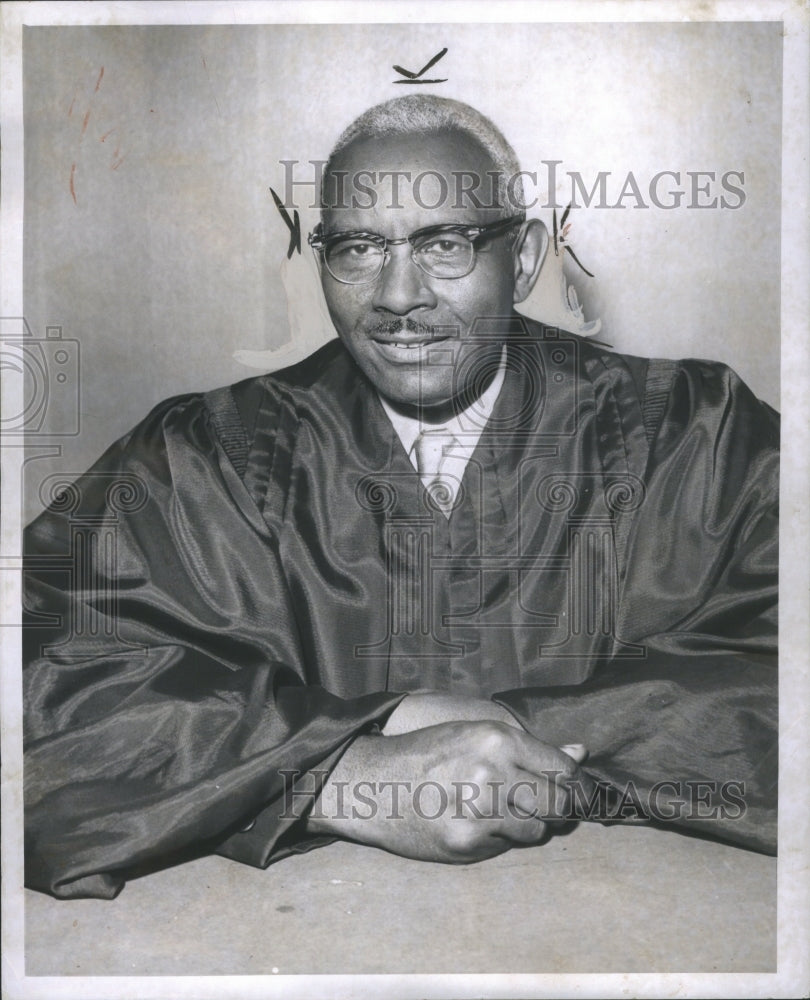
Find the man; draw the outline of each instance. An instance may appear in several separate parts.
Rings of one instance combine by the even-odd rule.
[[[513,309],[533,288],[548,244],[545,228],[521,210],[514,152],[492,123],[464,104],[433,97],[407,97],[372,108],[346,130],[325,166],[322,223],[309,240],[321,263],[323,291],[339,338],[296,367],[226,389],[168,400],[112,449],[30,528],[26,690],[27,884],[62,897],[115,895],[131,875],[211,850],[258,866],[340,835],[420,859],[465,863],[546,838],[564,818],[669,822],[767,851],[775,846],[775,581],[778,419],[726,367],[705,362],[653,362],[620,356],[525,320]]]

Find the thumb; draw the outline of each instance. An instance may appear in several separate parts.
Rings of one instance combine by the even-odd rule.
[[[588,749],[582,744],[577,743],[573,744],[568,744],[560,747],[561,751],[572,757],[577,763],[581,763],[588,757]]]

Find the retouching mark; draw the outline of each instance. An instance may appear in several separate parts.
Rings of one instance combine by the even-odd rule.
[[[406,85],[411,84],[415,85],[424,84],[436,84],[446,82],[448,78],[432,78],[428,79],[415,79],[395,80],[391,82],[396,85]]]
[[[95,87],[94,92],[98,92],[104,73],[104,68],[102,65]]]
[[[202,63],[209,81],[211,85],[212,93],[214,99],[218,114],[221,118],[221,112],[216,95],[216,92],[212,83],[210,74],[208,70],[206,62],[205,57],[201,55]]]
[[[295,251],[301,254],[301,235],[299,213],[295,209],[292,220],[290,217],[277,193],[270,187],[269,189],[278,210],[290,233],[287,254],[287,259],[290,259]]]
[[[105,134],[100,137],[99,141],[103,143],[109,135],[113,134],[116,130],[115,128],[108,130]]]
[[[71,167],[70,175],[69,186],[70,193],[75,204],[77,204],[77,201],[74,184],[74,178],[76,167],[75,161]]]
[[[570,229],[570,224],[566,225],[567,219],[574,202],[571,202],[564,211],[558,227],[556,207],[553,212],[553,243],[555,255],[560,256],[560,250],[569,252],[568,253],[573,260],[586,275],[593,278],[595,276],[583,266],[574,252],[571,246],[566,242],[566,238]]]
[[[392,81],[396,84],[427,84],[447,82],[447,78],[439,79],[422,79],[424,73],[439,61],[447,52],[449,48],[445,47],[434,56],[417,72],[410,71],[398,65],[394,64],[392,68],[406,79]]]
[[[81,133],[82,137],[84,135],[87,129],[91,112],[90,112],[89,108],[84,117]]]

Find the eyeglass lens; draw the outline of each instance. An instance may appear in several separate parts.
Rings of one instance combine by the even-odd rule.
[[[450,231],[424,235],[412,240],[412,259],[421,269],[431,276],[442,278],[460,277],[469,272],[472,263],[474,248],[472,241],[460,233]],[[334,277],[348,283],[363,283],[374,279],[381,272],[385,259],[385,251],[377,244],[361,237],[349,237],[332,242],[325,250],[325,263]]]

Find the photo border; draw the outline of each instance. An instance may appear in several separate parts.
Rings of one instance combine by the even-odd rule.
[[[805,943],[810,939],[809,813],[805,779],[810,770],[810,745],[807,738],[810,632],[807,597],[810,587],[808,428],[810,424],[810,340],[807,321],[810,314],[810,227],[807,166],[809,149],[810,9],[807,3],[782,3],[765,0],[720,0],[707,4],[665,0],[564,0],[540,0],[530,3],[426,2],[407,4],[407,19],[428,22],[744,21],[777,20],[784,24],[781,337],[783,455],[780,589],[784,599],[780,614],[780,809],[777,972],[773,974],[439,975],[388,976],[26,977],[24,973],[21,789],[22,744],[19,628],[4,628],[0,701],[2,705],[2,802],[4,819],[2,853],[2,965],[4,996],[9,998],[216,997],[398,997],[639,996],[773,997],[806,995],[810,982],[810,960]],[[95,24],[364,23],[372,14],[377,23],[398,23],[406,14],[401,3],[281,2],[271,3],[4,3],[0,9],[2,72],[0,92],[2,123],[2,210],[0,232],[3,255],[0,316],[22,316],[22,25]],[[0,562],[4,624],[19,620],[20,484],[22,450],[4,441]],[[4,370],[2,383],[4,412],[17,413],[23,386]]]

